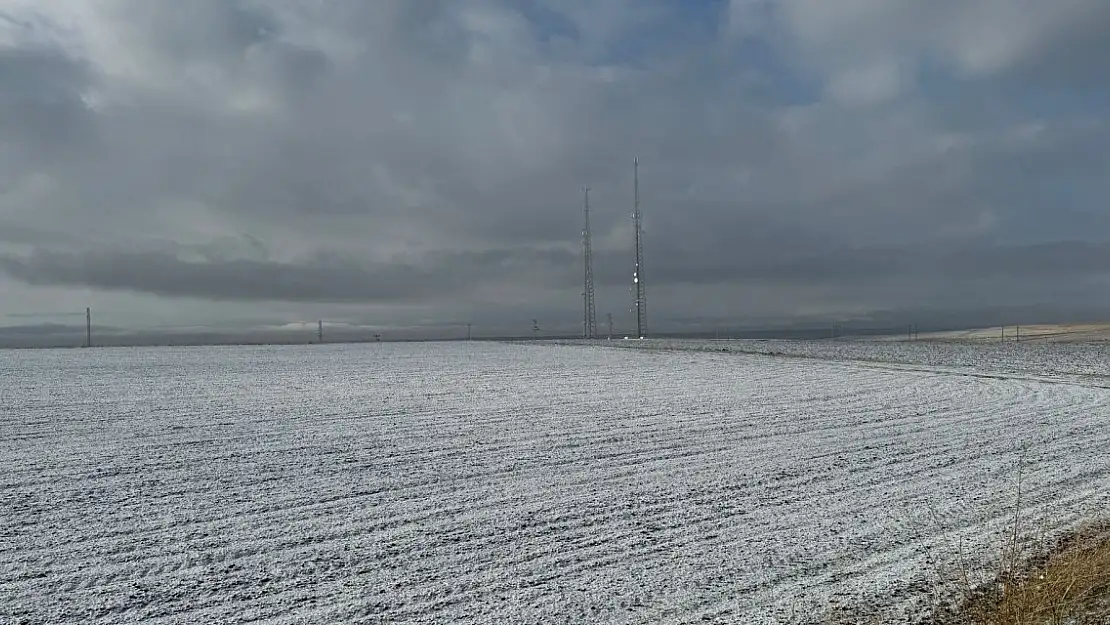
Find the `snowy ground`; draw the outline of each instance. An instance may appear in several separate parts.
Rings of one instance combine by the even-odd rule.
[[[1044,372],[1014,356],[987,376],[975,374],[972,351],[956,363],[880,362],[882,354],[809,354],[796,358],[702,351],[608,349],[601,346],[453,344],[0,352],[0,623],[818,623],[834,605],[871,606],[895,622],[922,614],[936,575],[933,561],[949,559],[960,544],[971,559],[994,545],[1012,515],[1018,459],[1024,457],[1022,517],[1051,533],[1104,510],[1110,498],[1110,392],[1082,373],[1092,364],[1066,364],[1070,350],[1036,357],[1055,366]]]
[[[1110,341],[1110,324],[1087,323],[1085,324],[1039,324],[1019,326],[1009,325],[1005,328],[996,327],[951,331],[931,332],[919,335],[920,339],[937,340],[993,342],[1020,340],[1050,342],[1081,342]]]
[[[1110,343],[1056,343],[1034,342],[985,343],[977,344],[925,341],[918,342],[857,339],[840,339],[833,341],[762,340],[684,340],[649,339],[601,341],[600,344],[618,347],[659,350],[725,352],[799,357],[813,359],[870,363],[887,363],[913,367],[922,366],[929,370],[1003,375],[1009,377],[1047,378],[1053,381],[1074,381],[1085,385],[1110,387]],[[565,344],[586,344],[586,341],[564,341]]]

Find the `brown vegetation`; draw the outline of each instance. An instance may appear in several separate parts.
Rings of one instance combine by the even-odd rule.
[[[988,587],[972,590],[955,616],[945,619],[944,623],[964,623],[978,625],[1077,625],[1110,623],[1110,524],[1098,524],[1084,528],[1062,540],[1050,554],[1032,560],[1023,567],[1004,571],[996,581]]]

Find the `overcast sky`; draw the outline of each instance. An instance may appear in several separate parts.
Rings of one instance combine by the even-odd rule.
[[[581,188],[591,186],[600,316],[612,311],[619,327],[630,319],[632,157],[639,156],[650,327],[823,319],[1029,307],[1049,316],[1110,306],[1110,4],[1103,0],[318,0],[0,0],[0,326],[76,322],[64,314],[93,306],[101,323],[132,328],[273,326],[321,318],[382,326],[474,323],[529,331],[533,317],[546,327],[580,327]]]

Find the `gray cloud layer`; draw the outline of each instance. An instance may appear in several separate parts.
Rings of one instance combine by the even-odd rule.
[[[1100,80],[1110,54],[1110,8],[1100,0],[987,3],[785,0],[739,0],[701,5],[660,0],[581,2],[428,1],[116,0],[58,3],[0,0],[0,316],[79,308],[124,292],[135,296],[131,320],[157,316],[166,298],[187,300],[196,323],[271,301],[339,306],[367,305],[382,322],[451,320],[464,316],[543,315],[573,326],[578,302],[580,187],[591,185],[602,309],[624,310],[628,300],[632,154],[641,158],[652,315],[657,320],[865,315],[869,311],[1059,304],[1060,313],[1106,304],[1093,287],[1105,283],[1110,215],[1105,209],[1110,89]]]
[[[553,267],[568,267],[575,259],[567,252],[543,252],[525,249],[517,251],[501,250],[443,255],[415,265],[401,259],[373,265],[358,265],[345,258],[321,258],[300,263],[291,263],[246,259],[189,261],[161,252],[93,252],[82,254],[38,252],[24,258],[0,257],[0,269],[30,285],[91,286],[106,289],[117,289],[168,296],[182,296],[221,300],[270,300],[330,302],[415,301],[466,294],[483,280],[530,274],[542,276]]]
[[[509,280],[522,275],[533,275],[556,287],[573,287],[579,277],[574,254],[563,251],[544,252],[522,249],[443,255],[414,264],[400,259],[375,265],[357,265],[344,258],[323,258],[298,264],[244,259],[188,261],[160,252],[133,253],[105,252],[74,254],[38,252],[24,258],[0,257],[0,269],[28,284],[82,286],[218,300],[275,300],[320,302],[417,301],[466,295],[486,280]],[[898,247],[847,249],[811,256],[795,250],[796,258],[739,250],[733,263],[695,252],[671,254],[653,275],[656,285],[750,286],[756,284],[816,287],[884,284],[890,281],[921,280],[968,271],[977,278],[1019,277],[1024,280],[1059,279],[1072,280],[1102,276],[1110,265],[1110,244],[1050,243],[1006,247],[929,249]],[[625,264],[622,255],[607,253],[594,258],[607,269],[597,273],[601,285],[618,286],[624,274],[610,269]]]

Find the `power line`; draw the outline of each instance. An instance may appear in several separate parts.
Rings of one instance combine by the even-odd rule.
[[[584,262],[584,314],[583,325],[584,339],[597,339],[597,326],[595,302],[595,294],[592,255],[592,240],[590,218],[589,187],[584,187],[584,219],[583,240]]]

